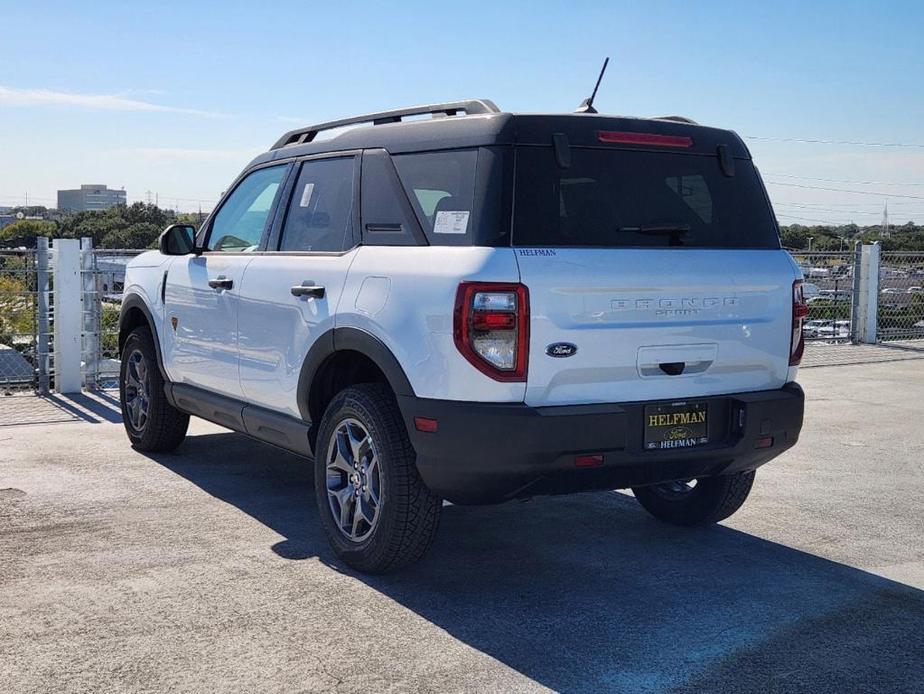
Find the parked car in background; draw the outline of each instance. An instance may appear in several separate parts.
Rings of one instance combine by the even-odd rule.
[[[833,320],[823,319],[813,319],[805,322],[803,329],[803,333],[806,338],[817,338],[821,329],[827,328],[833,326]]]
[[[803,294],[804,298],[809,299],[819,295],[820,291],[819,287],[815,284],[807,282],[803,284]]]
[[[827,326],[820,328],[817,332],[817,338],[824,340],[841,340],[849,338],[850,334],[850,321],[838,320],[840,321],[834,321],[832,325]]]
[[[818,297],[823,298],[830,299],[834,301],[850,301],[852,294],[852,290],[844,290],[824,289],[819,291]]]

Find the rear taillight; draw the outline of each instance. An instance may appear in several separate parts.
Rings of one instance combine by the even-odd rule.
[[[803,291],[803,282],[800,280],[795,280],[792,286],[792,324],[791,343],[789,365],[796,366],[800,364],[803,355],[805,344],[805,340],[803,332],[803,324],[808,314],[808,307],[805,301]]]
[[[525,381],[527,371],[529,312],[527,288],[521,284],[462,282],[457,291],[454,318],[454,338],[457,349],[475,367],[495,380],[504,381]]]

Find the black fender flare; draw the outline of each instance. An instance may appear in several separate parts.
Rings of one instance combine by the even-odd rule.
[[[328,358],[340,351],[354,351],[362,354],[369,359],[382,371],[394,393],[399,396],[415,396],[414,391],[401,365],[388,347],[379,339],[370,333],[360,329],[349,327],[341,327],[328,330],[317,339],[309,350],[301,368],[297,386],[298,405],[301,416],[307,422],[311,422],[309,407],[309,395],[316,373]]]
[[[164,365],[157,328],[151,312],[147,305],[139,294],[130,294],[123,298],[118,324],[119,329],[118,348],[120,358],[127,332],[124,328],[126,317],[131,310],[136,309],[140,310],[144,316],[153,337],[158,369],[165,382],[169,381]]]

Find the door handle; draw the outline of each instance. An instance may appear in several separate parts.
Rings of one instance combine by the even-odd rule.
[[[296,297],[321,298],[325,296],[325,286],[315,285],[313,282],[305,280],[301,285],[293,286],[290,289],[291,294]]]
[[[219,290],[228,290],[232,289],[233,285],[233,280],[227,278],[223,276],[216,277],[218,278],[208,280],[208,287]]]

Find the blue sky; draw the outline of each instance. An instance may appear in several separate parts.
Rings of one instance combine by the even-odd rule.
[[[0,2],[0,205],[22,203],[26,191],[36,204],[52,204],[56,189],[93,181],[126,188],[131,201],[156,191],[162,205],[208,208],[249,159],[294,125],[415,103],[484,95],[511,111],[569,111],[590,91],[604,55],[612,60],[596,102],[600,112],[640,115],[681,114],[752,137],[747,142],[768,183],[781,223],[803,220],[877,222],[887,199],[892,222],[924,221],[924,52],[920,48],[924,2],[672,2],[606,3],[392,2],[388,3],[204,2]],[[787,142],[790,138],[896,144],[901,147]]]

